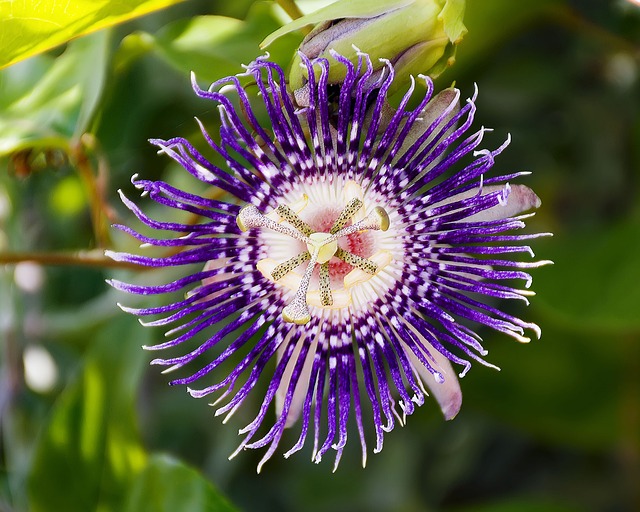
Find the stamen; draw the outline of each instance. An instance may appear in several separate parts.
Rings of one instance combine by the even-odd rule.
[[[321,302],[322,306],[329,306],[333,305],[333,298],[331,294],[330,278],[329,271],[329,263],[325,263],[320,265],[319,276],[319,286]]]
[[[311,255],[308,251],[305,251],[276,266],[271,273],[272,278],[277,281],[296,268],[304,262],[310,259]]]
[[[306,300],[307,293],[312,273],[318,257],[321,247],[317,246],[311,256],[311,258],[294,298],[289,305],[284,308],[282,312],[282,316],[285,322],[294,323],[300,325],[304,325],[310,321],[311,317]]]
[[[287,205],[293,212],[297,214],[306,208],[309,202],[309,198],[306,194],[302,194],[302,197],[298,200],[294,202]],[[278,214],[277,209],[275,209],[265,215],[275,221],[281,222],[282,218]]]
[[[363,202],[359,198],[354,198],[349,201],[336,220],[330,230],[330,234],[334,234],[341,230],[359,209],[363,206]]]
[[[373,262],[368,259],[363,258],[350,252],[344,250],[339,247],[335,254],[336,257],[347,263],[352,266],[361,270],[369,274],[374,275],[378,272],[378,266]]]
[[[373,276],[359,268],[354,268],[351,272],[344,277],[344,285],[345,289],[349,289],[359,284],[369,281]],[[367,260],[376,265],[377,269],[376,275],[387,267],[393,260],[392,254],[389,251],[384,250],[376,252]]]
[[[325,240],[324,244],[331,242],[340,238],[360,231],[369,230],[374,230],[387,231],[389,227],[390,223],[388,215],[384,208],[377,206],[362,220],[347,227],[330,236],[332,237]]]
[[[283,204],[279,206],[276,210],[277,214],[292,225],[299,231],[308,237],[313,232],[312,228],[306,223],[288,206]]]
[[[252,228],[259,227],[266,227],[274,231],[282,233],[308,244],[310,242],[309,238],[298,231],[285,225],[280,224],[265,216],[253,205],[250,204],[241,209],[236,218],[237,224],[241,231],[247,231]]]
[[[256,206],[250,204],[241,209],[236,219],[237,224],[243,232],[256,227],[264,227],[291,237],[306,244],[308,249],[280,264],[269,259],[258,261],[257,268],[266,278],[283,283],[291,277],[294,281],[284,285],[292,289],[297,288],[294,298],[282,311],[284,321],[301,325],[308,323],[311,319],[308,303],[309,297],[315,306],[340,308],[348,306],[351,300],[348,292],[347,277],[350,277],[349,284],[365,281],[378,273],[382,268],[377,261],[371,261],[338,247],[337,239],[359,231],[372,230],[386,231],[389,227],[389,216],[383,207],[376,207],[365,217],[349,226],[344,227],[364,205],[361,198],[351,198],[332,226],[330,232],[313,232],[312,228],[298,216],[292,208],[286,205],[280,205],[268,215],[263,215]],[[336,290],[338,301],[335,301],[332,293],[329,262],[334,255],[354,268],[349,275],[345,277],[345,290]],[[319,275],[319,289],[309,293],[310,280],[316,264],[320,264]],[[291,272],[308,259],[308,264],[302,277]],[[281,224],[283,220],[289,224]]]

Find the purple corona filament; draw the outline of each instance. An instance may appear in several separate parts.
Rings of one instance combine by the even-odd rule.
[[[540,337],[539,327],[500,310],[495,298],[528,301],[531,279],[527,270],[549,262],[528,260],[533,254],[525,241],[545,234],[513,234],[524,227],[525,212],[538,207],[541,201],[528,187],[507,183],[527,173],[490,176],[494,161],[509,142],[493,150],[479,149],[487,129],[469,133],[476,109],[473,97],[462,104],[456,88],[433,95],[433,83],[426,77],[418,77],[427,85],[414,110],[407,107],[415,88],[414,82],[395,110],[385,100],[395,74],[388,62],[384,73],[373,81],[370,57],[361,53],[357,65],[334,53],[334,57],[347,71],[341,88],[328,85],[329,61],[302,59],[310,82],[294,97],[287,90],[283,69],[263,58],[251,63],[243,75],[222,79],[204,91],[193,81],[196,95],[218,106],[221,122],[219,137],[213,138],[198,120],[205,140],[224,167],[220,167],[183,138],[151,141],[207,187],[220,191],[216,200],[183,191],[160,181],[133,179],[134,185],[164,207],[194,213],[202,219],[197,225],[153,220],[122,194],[124,203],[142,223],[169,237],[148,237],[126,226],[117,226],[149,245],[172,248],[171,256],[155,257],[109,252],[112,258],[151,267],[185,266],[184,277],[163,285],[133,285],[112,279],[113,287],[134,294],[151,295],[182,291],[182,296],[162,306],[124,310],[147,319],[143,324],[168,328],[168,342],[145,348],[183,354],[151,361],[183,374],[171,383],[188,386],[192,397],[214,396],[217,415],[231,416],[252,394],[264,393],[255,419],[239,432],[245,436],[236,452],[248,448],[267,449],[258,469],[275,453],[285,429],[299,423],[299,440],[284,453],[287,458],[312,438],[312,459],[318,463],[329,450],[336,451],[335,468],[346,444],[349,421],[357,426],[364,465],[370,436],[376,453],[382,449],[383,437],[432,394],[447,420],[458,414],[462,397],[454,365],[462,377],[474,361],[489,366],[479,332],[489,328],[526,343],[528,331]],[[240,80],[247,76],[256,82],[244,89]],[[372,433],[364,424],[373,421]]]

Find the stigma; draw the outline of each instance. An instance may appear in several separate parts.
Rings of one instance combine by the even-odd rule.
[[[308,195],[303,193],[287,204],[283,202],[271,212],[264,214],[254,205],[246,205],[237,215],[236,222],[242,232],[260,227],[262,239],[269,255],[274,254],[274,258],[269,257],[256,261],[256,267],[266,279],[294,293],[293,298],[282,311],[282,317],[287,322],[300,325],[307,324],[311,319],[310,306],[332,309],[348,308],[352,302],[351,289],[369,280],[390,264],[393,258],[387,250],[370,253],[372,233],[386,232],[390,226],[389,214],[382,206],[376,205],[369,209],[365,206],[362,189],[356,182],[348,181],[343,186],[340,209],[336,210],[336,200],[329,204],[316,200],[310,200]],[[301,274],[299,268],[306,263],[304,270]],[[284,254],[289,257],[275,259]]]

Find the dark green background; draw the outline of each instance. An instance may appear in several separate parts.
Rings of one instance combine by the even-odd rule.
[[[543,337],[525,346],[483,330],[490,361],[503,368],[500,373],[477,365],[462,382],[464,408],[454,421],[445,423],[431,400],[410,418],[407,425],[386,436],[383,453],[369,456],[367,469],[361,470],[357,441],[353,438],[335,475],[330,460],[314,466],[308,449],[286,461],[277,454],[258,476],[254,471],[262,453],[245,452],[229,463],[226,459],[240,440],[235,433],[251,419],[253,401],[224,427],[203,400],[190,399],[182,388],[170,388],[141,345],[162,339],[161,329],[145,329],[114,306],[117,301],[133,303],[103,283],[106,277],[135,278],[133,272],[99,267],[44,266],[45,282],[37,292],[26,292],[15,285],[13,264],[0,267],[2,360],[0,383],[0,511],[125,510],[217,510],[278,511],[631,511],[640,507],[640,8],[627,1],[583,0],[469,0],[465,21],[470,31],[458,51],[458,63],[436,81],[440,89],[454,81],[467,97],[479,86],[477,124],[495,128],[484,141],[495,148],[510,132],[513,144],[498,159],[496,171],[533,170],[524,182],[535,190],[544,203],[528,230],[553,231],[554,237],[533,243],[538,258],[555,260],[555,265],[534,271],[535,296],[529,308],[505,304],[507,309],[541,325]],[[257,42],[278,26],[267,4],[191,1],[109,32],[97,34],[0,72],[0,119],[9,119],[25,147],[47,148],[50,140],[63,141],[85,131],[94,134],[109,169],[110,180],[103,190],[122,219],[131,219],[114,192],[119,188],[134,196],[129,180],[132,173],[187,185],[184,177],[166,157],[158,157],[146,138],[196,134],[194,114],[211,121],[216,113],[190,93],[188,71],[194,68],[202,82],[239,71],[238,65],[258,55]],[[0,192],[9,208],[0,218],[0,247],[4,253],[66,251],[96,247],[86,193],[72,160],[46,163],[36,150],[27,172],[6,156],[1,162]],[[39,394],[24,384],[21,353],[36,344],[51,353],[60,374],[54,390]],[[66,57],[68,63],[29,107],[15,112],[15,100],[46,81],[48,73]],[[285,66],[300,37],[290,35],[273,49],[272,56]],[[219,18],[189,18],[215,13],[249,20],[225,36]],[[110,246],[136,251],[134,242],[112,230]],[[83,91],[76,100],[63,101],[65,92],[80,82]],[[204,28],[195,39],[180,39],[193,22]],[[158,281],[167,277],[149,272],[137,280]],[[298,433],[295,427],[282,446],[292,445]],[[25,131],[19,117],[38,121]]]

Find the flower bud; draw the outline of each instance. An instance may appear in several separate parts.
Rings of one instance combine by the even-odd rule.
[[[401,88],[410,75],[424,74],[435,78],[454,62],[455,48],[467,31],[462,21],[466,0],[339,0],[329,6],[295,20],[272,34],[264,40],[261,46],[266,47],[278,37],[311,24],[316,25],[300,45],[299,52],[311,59],[320,57],[329,59],[331,65],[329,76],[329,83],[340,83],[345,77],[345,67],[336,64],[329,50],[334,50],[356,64],[358,59],[357,49],[371,56],[375,72],[381,70],[385,64],[379,59],[387,59],[393,64],[396,72],[394,87]],[[306,67],[300,65],[302,59],[296,53],[290,73],[290,86],[293,91],[300,89],[308,80]]]

